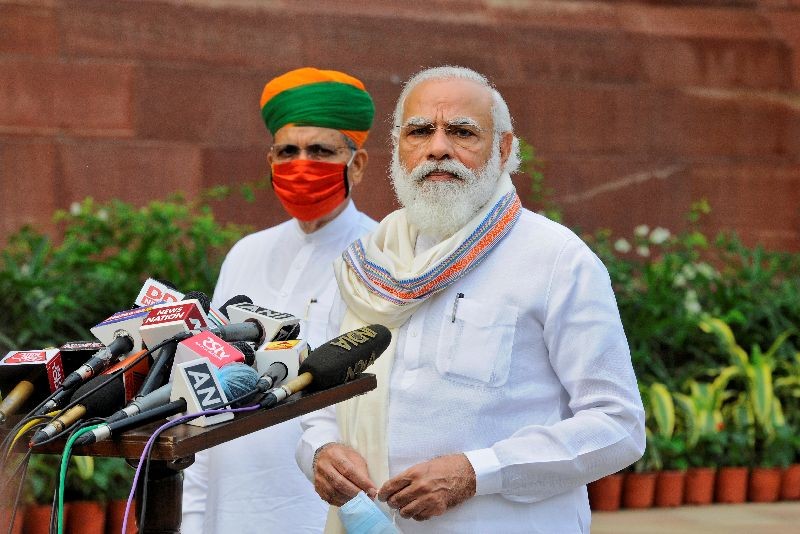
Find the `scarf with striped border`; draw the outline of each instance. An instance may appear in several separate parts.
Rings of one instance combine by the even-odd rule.
[[[334,268],[341,295],[348,308],[340,329],[344,332],[373,323],[383,324],[392,331],[392,339],[388,348],[367,371],[376,375],[377,389],[338,404],[336,413],[341,442],[357,450],[367,461],[370,477],[378,488],[389,478],[388,455],[386,436],[389,379],[396,349],[396,335],[398,330],[427,298],[447,288],[476,267],[510,231],[521,214],[521,203],[508,174],[504,173],[491,200],[456,234],[419,255],[414,254],[418,230],[409,224],[402,209],[388,215],[373,233],[352,243],[335,263]],[[335,508],[331,505],[325,534],[345,533]]]

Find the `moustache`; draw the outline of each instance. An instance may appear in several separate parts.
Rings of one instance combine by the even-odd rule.
[[[414,182],[418,183],[423,181],[431,174],[435,172],[444,172],[452,175],[457,179],[464,181],[468,181],[475,176],[466,166],[459,162],[455,161],[443,161],[441,162],[424,162],[413,169],[409,174],[409,178]]]

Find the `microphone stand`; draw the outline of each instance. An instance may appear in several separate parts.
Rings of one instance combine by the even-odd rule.
[[[146,483],[146,516],[144,525],[139,525],[138,532],[142,534],[179,534],[182,511],[183,478],[181,471],[193,463],[195,453],[256,431],[348,399],[375,389],[377,383],[374,375],[365,373],[348,383],[317,392],[300,391],[270,409],[238,414],[232,420],[206,427],[183,424],[166,430],[157,439],[150,455],[151,461],[147,480],[140,480],[136,493],[136,518],[142,505],[141,498],[144,483]],[[165,421],[161,421],[139,428],[130,430],[117,437],[86,446],[73,448],[72,455],[125,458],[130,465],[135,465],[153,431]],[[36,453],[63,454],[65,440],[57,440],[35,448]],[[13,424],[0,428],[1,440]],[[24,452],[22,440],[18,440],[18,450]]]

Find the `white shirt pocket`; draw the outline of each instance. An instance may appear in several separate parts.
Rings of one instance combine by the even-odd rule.
[[[462,297],[457,299],[456,307],[446,309],[437,345],[436,364],[437,370],[444,378],[470,385],[478,386],[499,387],[506,383],[509,372],[512,348],[518,312],[516,307],[500,304],[490,305]]]

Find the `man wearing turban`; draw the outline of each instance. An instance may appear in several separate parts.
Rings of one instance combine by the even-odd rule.
[[[274,140],[268,155],[273,190],[291,219],[279,225],[246,236],[231,249],[223,264],[211,304],[218,307],[235,295],[248,295],[254,303],[274,310],[291,313],[301,319],[301,336],[314,348],[328,339],[326,325],[336,290],[332,263],[351,242],[375,228],[376,222],[358,211],[350,199],[351,191],[363,178],[368,158],[363,146],[374,117],[374,105],[362,82],[342,72],[301,67],[267,82],[261,97],[261,115]],[[186,534],[287,532],[316,533],[322,531],[328,506],[316,494],[313,487],[296,466],[293,453],[302,431],[298,418],[262,430],[199,453],[194,464],[185,471],[182,532]]]

